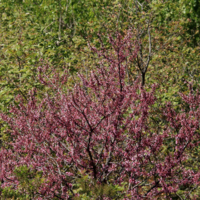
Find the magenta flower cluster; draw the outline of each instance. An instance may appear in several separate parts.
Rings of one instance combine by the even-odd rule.
[[[188,96],[181,94],[182,100],[189,105],[189,110],[177,112],[172,108],[171,104],[167,103],[165,109],[159,108],[161,114],[165,120],[165,124],[156,124],[157,128],[152,128],[153,118],[152,110],[156,101],[155,93],[157,85],[153,85],[151,91],[146,91],[137,79],[133,84],[128,84],[126,80],[126,69],[136,57],[138,50],[137,43],[133,41],[131,31],[124,37],[118,33],[115,37],[109,35],[109,40],[112,50],[108,51],[102,44],[100,48],[90,47],[99,57],[99,64],[90,74],[87,78],[84,74],[79,74],[80,82],[75,84],[73,89],[64,92],[63,88],[68,76],[67,72],[63,77],[57,76],[48,76],[43,67],[39,69],[41,82],[55,91],[52,96],[46,94],[42,102],[38,102],[32,91],[28,104],[21,103],[10,110],[12,117],[1,114],[2,119],[8,123],[12,131],[11,136],[10,149],[2,148],[0,154],[0,178],[3,182],[2,187],[9,186],[17,190],[19,181],[13,172],[16,167],[25,165],[36,171],[41,171],[44,182],[35,193],[38,199],[51,199],[58,197],[62,199],[69,199],[70,195],[79,195],[73,192],[74,184],[82,171],[99,184],[108,184],[119,185],[126,183],[124,199],[155,199],[160,195],[167,199],[178,191],[180,187],[189,184],[194,189],[199,183],[200,171],[187,166],[188,159],[192,151],[199,145],[200,97],[198,92],[191,91]]]

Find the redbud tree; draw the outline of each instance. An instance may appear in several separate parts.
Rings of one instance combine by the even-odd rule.
[[[77,185],[77,181],[83,174],[88,176],[88,183],[91,188],[96,184],[100,186],[104,185],[123,186],[123,191],[116,192],[116,196],[120,193],[122,199],[149,199],[196,198],[193,192],[198,188],[200,175],[199,169],[192,165],[190,157],[194,151],[198,150],[199,140],[200,94],[191,90],[189,95],[180,94],[183,101],[190,106],[188,110],[175,111],[169,102],[165,106],[160,112],[165,120],[165,124],[153,124],[157,129],[151,127],[153,116],[151,111],[155,105],[156,101],[155,93],[157,85],[153,85],[150,91],[145,90],[138,80],[129,85],[126,80],[126,69],[136,57],[138,52],[137,43],[133,41],[131,31],[124,36],[118,33],[114,36],[108,37],[112,50],[107,50],[102,41],[100,48],[91,47],[92,51],[98,55],[99,64],[87,77],[83,74],[79,74],[79,81],[75,84],[73,89],[63,90],[69,76],[67,72],[62,76],[55,72],[52,76],[47,74],[44,66],[39,69],[41,82],[55,92],[51,95],[45,94],[42,101],[38,102],[34,90],[30,94],[30,98],[27,104],[20,102],[18,106],[11,107],[10,111],[11,117],[5,114],[1,114],[2,119],[9,124],[11,132],[11,141],[8,148],[2,148],[0,154],[0,177],[3,188],[9,187],[13,190],[23,193],[29,193],[28,188],[20,186],[20,179],[16,174],[16,170],[25,167],[31,171],[40,173],[41,180],[32,192],[32,199],[72,199],[80,195]],[[98,199],[114,199],[114,197],[104,194]],[[28,184],[34,185],[34,182],[30,182],[31,176]]]

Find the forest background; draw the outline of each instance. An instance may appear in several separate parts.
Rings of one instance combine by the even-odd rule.
[[[146,91],[150,91],[153,84],[158,84],[155,93],[157,101],[151,114],[155,124],[150,128],[155,129],[156,124],[162,127],[166,120],[157,107],[164,106],[166,102],[171,101],[174,110],[178,112],[189,107],[182,102],[179,92],[185,95],[190,93],[188,86],[191,82],[194,92],[199,88],[200,79],[200,0],[170,0],[166,1],[156,0],[143,1],[135,0],[101,0],[19,0],[0,0],[0,7],[0,101],[0,108],[2,113],[11,116],[10,106],[18,106],[20,102],[16,97],[20,95],[25,105],[29,102],[31,95],[30,91],[34,88],[38,91],[34,94],[37,100],[41,101],[46,93],[52,96],[56,95],[55,90],[41,83],[39,67],[45,68],[49,77],[53,76],[55,72],[62,76],[64,72],[68,74],[68,81],[62,90],[73,90],[74,85],[80,81],[80,73],[87,77],[90,72],[98,65],[100,58],[91,50],[90,45],[101,50],[101,45],[105,45],[107,52],[112,51],[112,46],[107,39],[109,34],[115,39],[115,33],[119,33],[124,37],[130,29],[133,35],[132,42],[139,48],[137,58],[126,67],[127,84],[134,84],[137,79]],[[42,183],[43,177],[23,166],[15,169],[15,174],[23,191],[7,187],[1,189],[2,199],[31,199],[38,198],[35,193]],[[124,187],[120,186],[116,187],[112,186],[104,187],[98,190],[94,183],[94,188],[90,189],[88,173],[84,177],[79,174],[79,178],[76,184],[76,189],[71,193],[78,191],[80,199],[96,199],[106,197],[113,199],[122,199]],[[161,195],[154,199],[176,199],[193,199],[200,194],[199,186],[192,187],[188,185],[165,197]],[[11,126],[1,119],[1,148],[10,149],[9,143],[13,140]],[[195,156],[194,162],[191,161],[191,168],[199,166],[199,146],[190,157]],[[31,173],[35,178],[29,179]],[[63,199],[59,196],[54,199]]]

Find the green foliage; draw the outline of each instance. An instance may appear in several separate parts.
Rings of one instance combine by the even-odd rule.
[[[1,197],[2,200],[6,200],[10,199],[15,200],[22,200],[29,199],[28,196],[29,195],[21,194],[20,192],[9,187],[8,187],[6,188],[5,188],[2,190]]]
[[[80,179],[79,177],[76,181],[76,183],[74,186],[74,194],[79,193],[77,194],[81,194],[73,199],[79,200],[102,199],[104,198],[102,197],[108,197],[114,200],[120,199],[124,199],[122,198],[125,197],[125,184],[121,186],[117,185],[107,184],[100,184],[95,182],[91,182],[91,180],[89,176],[87,175],[83,175],[83,173]]]
[[[14,173],[20,183],[20,186],[16,189],[8,187],[4,188],[2,191],[2,198],[7,199],[9,198],[21,200],[28,199],[32,199],[36,198],[37,191],[39,187],[43,184],[45,180],[42,177],[42,172],[38,172],[34,171],[31,167],[28,167],[25,165],[15,169]]]
[[[189,34],[190,35],[192,36],[191,40],[191,44],[193,47],[197,46],[200,41],[200,35],[199,37],[200,29],[200,1],[198,0],[182,0],[179,2],[181,2],[183,6],[182,9],[184,15],[187,19],[187,22],[186,29]]]
[[[44,179],[42,177],[42,172],[37,172],[32,169],[29,166],[29,168],[25,165],[18,168],[16,168],[14,172],[20,183],[21,187],[23,190],[27,190],[29,193],[37,191],[37,189],[44,181]]]
[[[199,28],[199,0],[194,0],[190,1],[184,0],[168,1],[163,4],[161,0],[156,0],[149,3],[142,1],[137,5],[136,2],[119,0],[113,1],[108,0],[100,2],[96,0],[78,1],[66,1],[62,0],[56,1],[33,1],[29,0],[23,1],[1,1],[0,6],[1,27],[0,36],[1,51],[0,70],[1,81],[0,104],[1,110],[7,110],[7,106],[12,102],[17,94],[22,94],[26,100],[29,89],[34,87],[43,90],[37,79],[37,67],[47,63],[53,65],[57,68],[64,65],[68,65],[71,75],[82,69],[89,71],[94,64],[93,56],[89,52],[87,46],[87,40],[96,43],[97,33],[113,32],[117,29],[123,32],[132,27],[135,34],[139,31],[143,32],[140,38],[143,44],[143,54],[145,59],[149,49],[145,47],[148,43],[148,39],[146,31],[147,21],[151,18],[153,19],[151,23],[152,47],[153,54],[151,60],[147,73],[147,83],[152,83],[156,80],[165,86],[160,89],[168,91],[169,86],[173,88],[175,82],[177,89],[182,86],[182,79],[199,81],[199,71],[197,66],[199,54],[197,44],[194,49],[189,46],[193,40],[198,44]],[[133,63],[128,70],[133,80],[139,74],[137,63]]]

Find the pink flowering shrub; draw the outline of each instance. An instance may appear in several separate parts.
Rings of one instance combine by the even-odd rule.
[[[91,49],[99,55],[100,60],[99,65],[90,74],[88,78],[80,74],[80,82],[75,85],[72,91],[63,92],[61,85],[67,81],[68,74],[60,78],[56,73],[53,77],[48,77],[43,69],[39,69],[41,82],[56,91],[53,96],[45,95],[43,101],[38,103],[33,91],[28,104],[21,103],[17,106],[10,109],[11,117],[1,113],[2,119],[8,123],[12,131],[12,138],[9,149],[2,148],[0,154],[1,161],[0,170],[0,178],[2,182],[2,187],[10,187],[14,190],[18,190],[25,193],[28,191],[20,187],[20,179],[14,174],[15,169],[25,165],[33,171],[39,172],[43,180],[34,192],[33,199],[72,199],[80,195],[76,187],[76,182],[82,173],[89,178],[88,183],[91,187],[95,183],[99,185],[124,185],[123,199],[155,199],[159,198],[169,199],[178,195],[181,188],[186,187],[183,195],[189,199],[192,192],[198,186],[200,175],[199,170],[188,164],[189,156],[199,146],[200,93],[185,95],[181,95],[183,100],[191,106],[189,112],[184,111],[177,113],[168,102],[162,116],[166,119],[166,124],[162,125],[158,124],[157,132],[150,126],[152,116],[150,112],[156,100],[155,95],[156,86],[153,85],[151,91],[146,91],[137,81],[132,85],[126,83],[126,68],[137,55],[138,48],[133,46],[131,31],[124,38],[118,33],[116,39],[110,36],[109,40],[113,50],[109,52],[103,47],[99,49],[93,48]],[[102,199],[110,199],[104,195]]]

